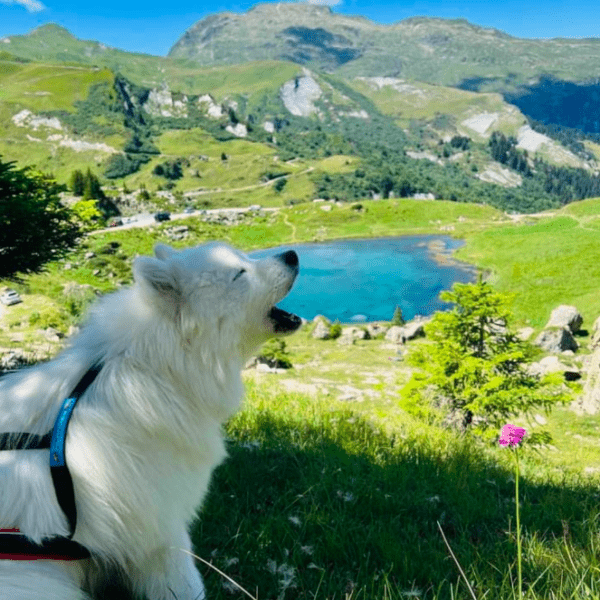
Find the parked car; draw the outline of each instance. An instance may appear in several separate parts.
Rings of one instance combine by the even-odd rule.
[[[159,212],[153,215],[156,222],[159,222],[166,221],[170,220],[170,213],[168,212]]]
[[[16,291],[12,290],[7,290],[0,295],[0,302],[5,305],[11,305],[16,304],[22,302],[20,295]]]
[[[184,211],[184,214],[191,214],[195,212],[195,209],[192,207],[186,207]]]

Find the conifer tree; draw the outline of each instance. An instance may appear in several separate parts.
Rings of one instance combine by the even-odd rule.
[[[85,178],[83,174],[80,170],[74,170],[71,175],[69,186],[73,194],[80,197],[84,195],[85,187]]]
[[[455,305],[451,311],[437,313],[425,329],[429,343],[421,344],[409,357],[409,363],[420,368],[401,392],[406,408],[414,408],[418,413],[427,405],[441,407],[445,416],[462,417],[462,428],[482,435],[497,432],[507,419],[519,415],[530,415],[534,409],[549,409],[558,402],[566,401],[569,397],[561,387],[562,383],[556,375],[543,378],[533,374],[526,367],[532,359],[532,346],[518,339],[510,328],[511,314],[509,308],[510,296],[496,291],[480,277],[477,283],[465,284],[456,283],[450,292],[441,292],[440,298]]]

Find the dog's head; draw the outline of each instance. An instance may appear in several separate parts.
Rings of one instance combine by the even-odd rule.
[[[155,246],[155,257],[138,257],[134,263],[134,278],[147,303],[157,311],[157,318],[173,319],[180,328],[182,337],[189,343],[201,336],[228,345],[232,353],[239,353],[245,359],[270,336],[288,334],[297,330],[301,323],[300,318],[275,306],[290,290],[298,274],[299,266],[297,254],[291,250],[273,257],[257,260],[223,243],[214,242],[179,251],[162,244]]]

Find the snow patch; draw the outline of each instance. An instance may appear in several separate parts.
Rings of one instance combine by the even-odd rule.
[[[59,146],[71,148],[73,150],[77,152],[96,151],[112,154],[120,153],[120,151],[104,143],[88,142],[80,140],[75,140],[60,134],[55,134],[48,136],[47,141],[54,142],[58,142]]]
[[[12,117],[12,122],[19,127],[28,127],[36,131],[41,127],[50,128],[48,129],[64,130],[58,118],[54,117],[50,118],[36,116],[31,111],[24,109]]]
[[[462,120],[462,125],[483,136],[488,138],[491,134],[487,132],[498,121],[500,116],[499,113],[486,113],[488,112],[475,115],[463,121]]]

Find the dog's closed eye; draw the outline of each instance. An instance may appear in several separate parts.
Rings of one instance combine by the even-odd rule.
[[[240,277],[240,276],[246,272],[246,270],[245,269],[241,269],[235,276],[232,281],[234,281]]]

